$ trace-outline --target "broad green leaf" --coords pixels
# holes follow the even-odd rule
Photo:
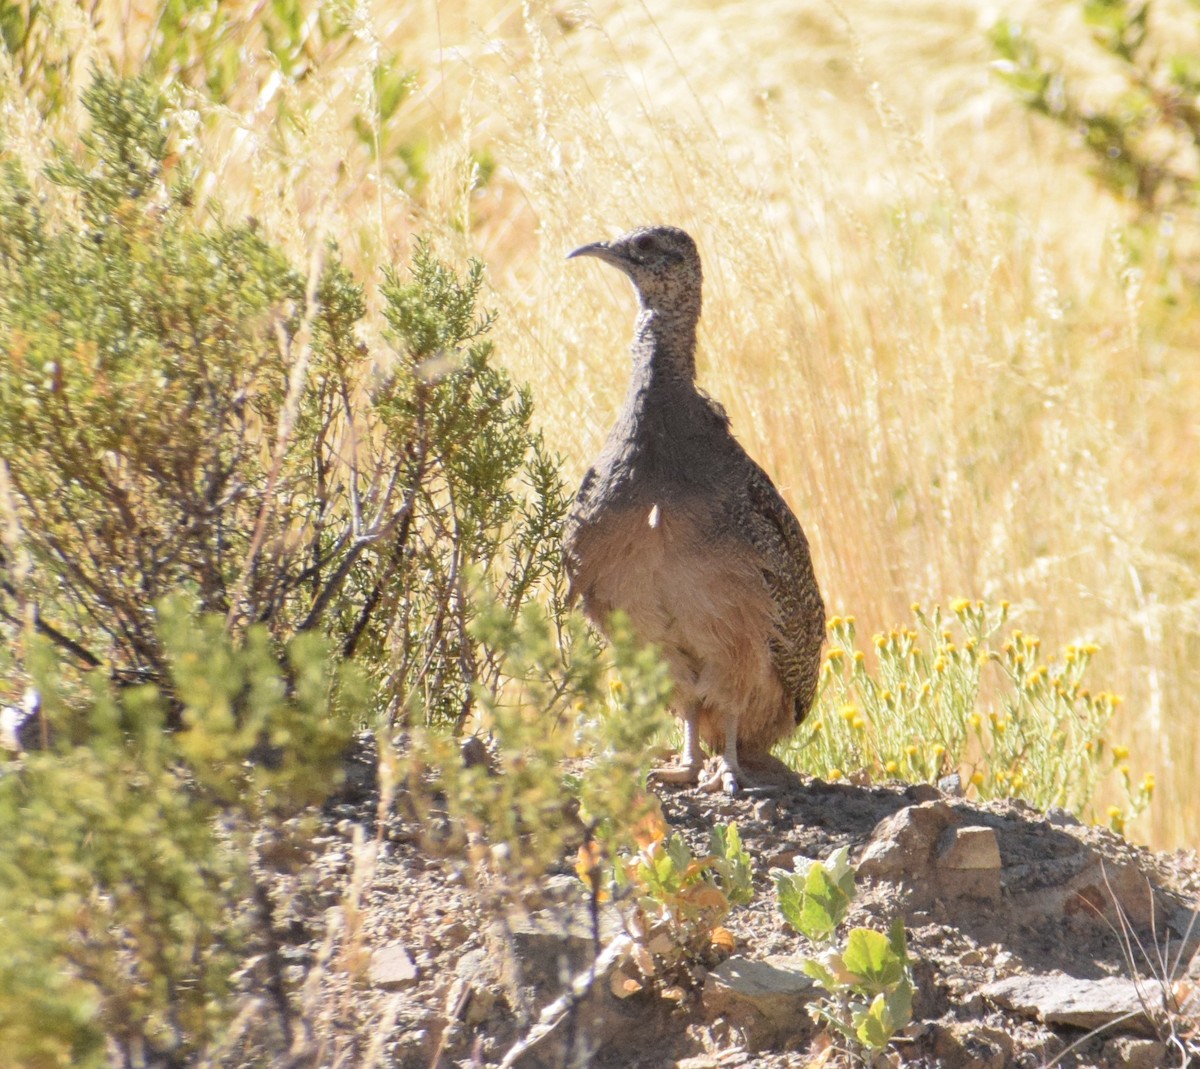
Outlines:
[[[837,990],[839,986],[837,979],[833,971],[817,958],[807,958],[802,961],[801,966],[802,971],[822,987],[831,993]]]
[[[914,990],[910,977],[906,975],[893,991],[885,996],[889,1012],[896,1028],[902,1028],[912,1020],[912,1005]]]
[[[883,994],[876,996],[868,1008],[853,1015],[853,1020],[856,1036],[863,1045],[873,1050],[879,1050],[887,1046],[895,1030],[890,1010]]]
[[[888,936],[873,930],[859,927],[849,933],[844,959],[847,969],[860,978],[861,985],[866,991],[874,993],[886,990],[904,978],[906,961],[895,952]]]

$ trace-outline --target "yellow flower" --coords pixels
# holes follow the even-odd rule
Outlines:
[[[874,645],[879,649],[883,649],[887,643],[887,638],[882,634],[876,634],[873,638]]]
[[[620,694],[623,691],[624,687],[623,681],[619,679],[614,679],[609,682],[609,689],[611,694],[616,695]]]
[[[840,616],[835,615],[828,620],[827,629],[831,632],[841,626],[842,620]]]
[[[854,659],[856,663],[861,663],[866,659],[862,651],[855,651],[854,655]]]
[[[905,754],[910,757],[915,757],[919,752],[919,748],[915,745],[909,745],[905,747]]]
[[[980,730],[982,723],[982,717],[977,713],[972,713],[969,718],[969,723],[972,729],[976,731]]]
[[[1127,747],[1123,745],[1115,745],[1112,749],[1112,753],[1115,760],[1119,762],[1127,759],[1129,755],[1129,751]]]
[[[1154,793],[1155,787],[1155,777],[1152,773],[1148,773],[1144,778],[1141,787],[1142,793],[1148,798]]]
[[[916,616],[920,616],[922,612],[920,602],[915,601],[910,604],[910,611]]]
[[[894,760],[890,760],[885,763],[885,771],[890,774],[896,774],[899,770],[899,764]]]
[[[836,768],[830,770],[829,775],[829,780],[832,782],[837,782],[843,778],[843,774],[841,770]]]
[[[967,611],[970,607],[970,601],[965,598],[957,598],[951,601],[950,606],[951,610],[957,615],[961,615]]]
[[[849,722],[853,721],[860,714],[857,706],[851,703],[847,703],[840,707],[839,712],[842,718]]]
[[[977,788],[982,787],[985,781],[985,778],[982,772],[976,771],[970,778],[969,782]]]
[[[827,654],[827,660],[832,662],[839,660],[844,656],[844,650],[840,648],[836,647],[829,650]]]
[[[862,717],[856,717],[851,724],[852,729],[860,733],[865,731],[866,723]]]
[[[1007,718],[1003,719],[997,719],[993,726],[996,734],[1001,735],[1005,734],[1008,722]]]
[[[813,727],[814,732],[821,732],[823,729],[823,720],[819,719],[814,722]]]

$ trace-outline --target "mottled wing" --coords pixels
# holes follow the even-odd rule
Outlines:
[[[800,723],[808,713],[815,697],[820,667],[820,654],[825,632],[825,609],[813,568],[808,542],[799,522],[766,473],[752,461],[746,479],[740,524],[759,554],[763,576],[777,609],[778,638],[772,643],[772,658],[781,680],[794,701],[796,724]]]
[[[579,562],[575,547],[582,525],[582,518],[590,500],[592,490],[597,477],[596,468],[592,467],[587,471],[564,524],[563,543],[563,561],[568,580],[567,606],[572,608],[580,593],[576,586]]]

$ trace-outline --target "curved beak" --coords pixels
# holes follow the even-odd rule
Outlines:
[[[615,250],[609,242],[597,242],[577,248],[568,254],[567,259],[583,256],[592,256],[614,265],[620,265],[623,261],[621,254]]]

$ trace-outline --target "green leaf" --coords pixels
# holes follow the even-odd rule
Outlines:
[[[710,849],[715,859],[714,866],[718,875],[721,888],[733,906],[747,904],[753,899],[752,866],[750,856],[742,846],[737,825],[716,825],[710,832]]]
[[[883,991],[902,980],[905,974],[906,959],[896,953],[888,936],[874,930],[860,927],[850,931],[844,958],[846,968],[860,979],[862,988],[871,993]]]
[[[873,1050],[879,1050],[887,1046],[895,1030],[885,996],[880,993],[872,1002],[866,1011],[860,1011],[853,1014],[853,1022],[856,1036],[863,1045]]]
[[[895,990],[885,996],[888,1010],[896,1029],[902,1028],[911,1022],[914,987],[909,976],[907,974],[903,981],[897,986]]]
[[[812,957],[804,959],[801,963],[801,968],[803,972],[831,994],[846,986],[839,979],[838,973],[843,970],[832,966],[835,961],[840,963],[840,957],[833,953],[819,957]]]

